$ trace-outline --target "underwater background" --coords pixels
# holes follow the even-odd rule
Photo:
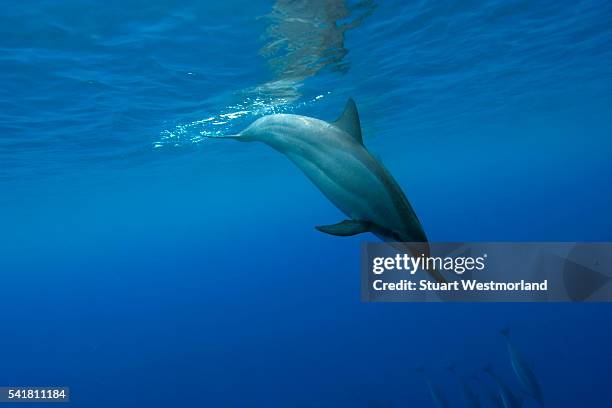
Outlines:
[[[521,394],[500,330],[506,328],[539,379],[547,407],[610,407],[612,304],[368,304],[360,302],[359,255],[361,242],[377,240],[370,235],[342,238],[321,234],[313,227],[345,219],[286,158],[264,145],[205,139],[238,132],[259,116],[285,111],[334,121],[350,96],[358,103],[366,147],[382,160],[403,187],[431,241],[612,241],[612,3],[605,1],[448,1],[442,2],[366,1],[101,1],[2,2],[0,24],[0,386],[70,386],[73,407],[257,407],[435,407],[419,366],[453,407],[468,406],[448,366],[451,362],[488,407],[496,387],[482,369],[488,362],[516,394]],[[538,406],[525,396],[525,407]]]

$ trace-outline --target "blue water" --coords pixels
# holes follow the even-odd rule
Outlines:
[[[482,397],[492,384],[481,369],[488,361],[517,393],[519,389],[499,330],[510,326],[513,339],[539,378],[547,407],[610,407],[612,308],[605,304],[367,304],[359,302],[359,243],[376,239],[368,234],[344,239],[321,234],[312,227],[345,219],[288,160],[265,146],[205,139],[237,132],[260,115],[282,111],[333,120],[351,95],[359,106],[366,147],[382,160],[403,187],[432,241],[611,241],[612,69],[612,5],[606,1],[364,2],[308,1],[97,1],[4,2],[0,14],[0,292],[0,385],[70,385],[73,407],[196,406],[225,407],[428,407],[434,404],[416,367],[422,366],[453,407],[464,406],[460,386],[445,368],[452,361]],[[527,397],[525,407],[537,406]]]

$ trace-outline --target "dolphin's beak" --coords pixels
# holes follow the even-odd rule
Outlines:
[[[238,140],[241,138],[241,134],[239,133],[237,134],[226,135],[220,136],[215,136],[203,135],[204,138],[213,139],[231,139]]]

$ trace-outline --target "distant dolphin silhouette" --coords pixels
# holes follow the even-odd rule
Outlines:
[[[385,241],[398,242],[427,242],[427,237],[413,209],[399,185],[383,165],[370,154],[363,144],[359,115],[354,101],[349,99],[341,116],[333,123],[309,117],[290,114],[277,114],[265,116],[257,120],[237,135],[219,137],[249,142],[258,141],[265,143],[289,158],[337,208],[350,218],[333,225],[316,226],[317,230],[336,236],[350,236],[366,232],[373,233]],[[430,274],[437,280],[443,282],[444,278],[436,270],[429,270]],[[423,252],[428,255],[429,250],[426,244]]]
[[[538,402],[540,406],[544,406],[542,390],[537,379],[530,366],[526,361],[510,339],[510,332],[508,328],[500,330],[501,335],[506,339],[506,343],[510,358],[513,370],[526,392],[534,398]]]
[[[504,407],[505,408],[519,408],[523,406],[523,401],[521,397],[514,394],[514,393],[496,373],[490,364],[488,364],[482,369],[489,374],[497,386],[499,395]]]
[[[449,403],[441,392],[439,388],[432,382],[430,378],[425,371],[424,367],[419,367],[415,370],[423,376],[429,391],[431,397],[435,404],[439,408],[449,408]]]

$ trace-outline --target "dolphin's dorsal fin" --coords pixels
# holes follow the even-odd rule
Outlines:
[[[340,236],[349,236],[356,235],[361,233],[368,232],[372,230],[372,224],[368,222],[364,221],[352,220],[345,220],[341,222],[333,225],[317,226],[315,228],[320,231],[331,235]]]
[[[336,121],[332,122],[332,124],[341,129],[353,137],[356,142],[363,145],[362,135],[361,130],[360,121],[356,105],[353,99],[349,98],[346,104],[344,111]]]

